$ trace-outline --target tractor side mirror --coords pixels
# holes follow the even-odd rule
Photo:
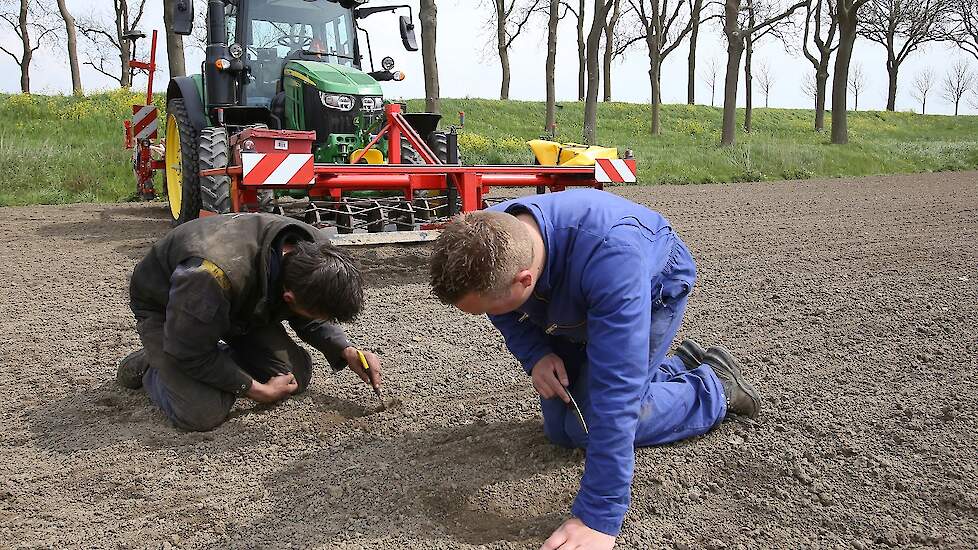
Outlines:
[[[415,27],[409,16],[400,16],[399,20],[400,32],[403,44],[406,50],[411,51],[417,51],[418,49],[416,38],[414,30]]]
[[[193,29],[194,11],[193,0],[175,0],[173,10],[174,10],[172,24],[172,29],[175,34],[187,36],[191,34]]]

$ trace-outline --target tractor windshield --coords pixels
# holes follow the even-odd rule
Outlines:
[[[355,31],[351,10],[328,0],[245,0],[240,3],[240,13],[236,22],[240,27],[234,29],[234,35],[246,48],[253,79],[246,94],[248,104],[267,106],[279,89],[283,66],[288,59],[304,57],[304,51],[320,55],[315,60],[329,63],[356,66]]]

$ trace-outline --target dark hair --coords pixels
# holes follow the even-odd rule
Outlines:
[[[363,300],[363,281],[361,273],[348,253],[331,244],[320,242],[298,241],[292,250],[284,256],[282,268],[282,288],[292,292],[299,307],[324,319],[345,322],[355,319],[361,311]]]

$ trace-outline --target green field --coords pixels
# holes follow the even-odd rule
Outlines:
[[[649,135],[650,107],[644,104],[604,103],[599,106],[599,143],[633,149],[639,161],[639,179],[644,184],[752,181],[978,169],[978,117],[923,116],[911,113],[861,112],[850,114],[850,145],[830,146],[827,133],[812,132],[812,110],[754,109],[754,132],[739,135],[736,148],[718,148],[721,109],[702,106],[670,105],[663,106],[663,135]],[[135,95],[120,91],[82,97],[0,95],[0,206],[10,205],[124,201],[133,198],[135,185],[128,152],[123,147],[122,120],[129,115]],[[543,123],[544,104],[537,102],[460,99],[441,102],[447,123],[457,123],[457,111],[465,111],[466,126],[459,141],[466,164],[525,163],[532,161],[525,141],[539,137]],[[558,113],[558,140],[580,140],[583,103],[563,102]],[[411,100],[409,110],[422,110],[423,102]]]

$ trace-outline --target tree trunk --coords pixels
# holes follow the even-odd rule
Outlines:
[[[584,18],[585,0],[579,0],[579,15],[577,23],[577,33],[578,55],[579,66],[578,77],[578,101],[585,101],[586,79],[586,44],[584,34]]]
[[[21,76],[20,84],[22,93],[26,94],[30,94],[30,82],[29,71],[33,53],[30,40],[28,17],[29,0],[20,0],[19,17],[18,23],[20,30],[23,52],[20,64]]]
[[[753,38],[749,35],[745,38],[745,60],[744,64],[745,86],[745,109],[744,128],[745,132],[750,133],[752,128],[752,76],[751,71],[753,47]],[[751,17],[751,25],[753,25],[753,17]]]
[[[495,0],[496,11],[497,33],[497,50],[501,66],[502,77],[500,91],[500,99],[505,100],[509,99],[510,79],[510,66],[506,41],[506,16],[504,0]]]
[[[614,53],[614,30],[620,15],[620,0],[615,0],[612,13],[605,28],[605,46],[603,62],[603,101],[607,102],[611,101],[612,89],[612,78],[611,76]]]
[[[426,111],[432,113],[440,113],[440,89],[436,50],[437,24],[437,9],[435,0],[421,0],[419,18],[421,23],[422,45],[422,52],[424,76],[426,101]]]
[[[545,130],[555,134],[556,124],[555,70],[557,49],[557,33],[559,18],[559,14],[560,0],[550,0],[549,8],[547,54],[545,70],[546,88],[546,111]]]
[[[169,0],[163,0],[163,12],[167,51],[169,72],[170,79],[172,78],[186,75],[186,68],[184,50],[183,37],[172,31],[173,19],[176,2]],[[59,0],[59,3],[64,1]]]
[[[827,64],[828,59],[825,59],[825,64],[819,67],[816,73],[815,122],[815,131],[820,132],[824,130],[825,118],[826,90],[828,77]]]
[[[652,104],[652,112],[651,133],[654,135],[661,135],[661,60],[656,56],[650,55],[650,78],[652,93],[651,92]]]
[[[732,146],[735,142],[736,112],[736,101],[738,86],[739,67],[744,48],[742,39],[735,36],[733,40],[728,40],[728,56],[724,86],[723,117],[721,140],[721,146]]]
[[[130,63],[132,42],[123,38],[128,29],[129,21],[127,0],[114,0],[115,4],[116,22],[116,33],[120,51],[121,69],[120,82],[121,88],[127,89],[131,87]]]
[[[81,82],[77,51],[77,40],[75,22],[66,5],[66,0],[57,0],[57,4],[62,17],[65,23],[66,31],[68,56],[72,82],[73,95],[81,95],[83,92]]]
[[[696,59],[696,52],[698,36],[703,0],[694,0],[691,11],[691,23],[692,27],[690,32],[688,60],[687,104],[691,105],[695,104]]]
[[[895,109],[895,103],[897,91],[897,87],[899,64],[894,60],[887,60],[888,83],[887,102],[886,110],[893,112]]]
[[[926,94],[924,94],[922,100],[922,110],[921,114],[924,115],[926,114]]]
[[[954,111],[954,116],[958,116],[959,112],[959,107],[960,99],[956,99],[954,103],[955,108]]]
[[[584,110],[583,140],[586,145],[594,145],[597,140],[597,103],[600,83],[599,64],[599,48],[601,36],[607,12],[604,8],[604,0],[594,0],[594,15],[592,25],[587,39],[586,48],[587,85]]]
[[[832,101],[832,114],[831,143],[836,144],[848,144],[847,107],[847,91],[850,61],[857,32],[856,16],[841,6],[837,7],[839,23],[839,43],[836,55],[833,78]]]

